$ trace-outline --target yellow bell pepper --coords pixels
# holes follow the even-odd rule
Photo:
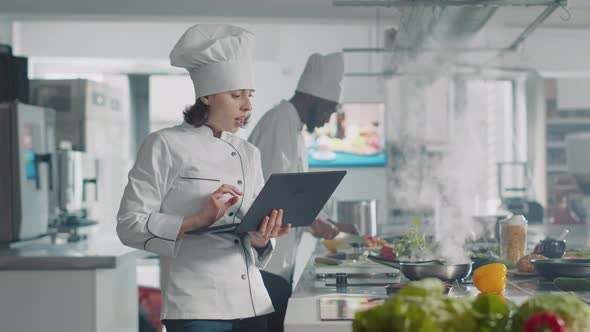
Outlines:
[[[473,279],[475,287],[482,293],[491,293],[502,294],[506,287],[506,280],[507,269],[505,265],[500,263],[491,264],[485,265],[477,269],[474,273]]]

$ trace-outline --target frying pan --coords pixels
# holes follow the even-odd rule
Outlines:
[[[536,260],[531,260],[537,273],[547,279],[552,280],[558,277],[590,277],[590,259],[538,259]]]
[[[411,280],[417,280],[431,277],[440,279],[444,281],[451,281],[460,280],[467,277],[470,273],[472,268],[472,263],[458,264],[446,264],[438,260],[420,261],[404,261],[383,259],[383,258],[373,255],[369,255],[368,258],[372,261],[386,265],[400,270],[405,277]]]

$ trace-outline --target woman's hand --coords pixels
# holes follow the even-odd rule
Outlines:
[[[281,227],[282,223],[283,211],[284,210],[281,209],[277,210],[273,210],[269,216],[264,217],[258,230],[258,232],[249,232],[250,239],[251,243],[254,248],[261,249],[265,248],[268,244],[270,239],[281,236],[290,232],[291,228],[291,224],[289,224],[285,227]]]
[[[239,201],[242,192],[235,187],[227,184],[224,184],[210,195],[207,202],[205,208],[198,213],[205,221],[207,227],[215,222],[223,216],[229,208]],[[225,193],[231,195],[232,197],[226,201],[224,201],[224,197]]]
[[[185,232],[208,227],[222,217],[229,208],[239,201],[242,192],[235,187],[227,184],[224,184],[210,195],[205,206],[201,211],[194,215],[185,217],[178,236],[179,239],[183,237]],[[230,194],[232,197],[226,201],[224,199],[224,195]]]

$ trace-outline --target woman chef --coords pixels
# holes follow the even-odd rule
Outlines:
[[[254,318],[272,312],[273,308],[259,271],[269,260],[275,244],[274,238],[290,231],[290,225],[281,228],[283,210],[275,210],[262,220],[259,230],[242,236],[232,233],[196,235],[184,234],[188,231],[238,222],[264,185],[259,150],[233,134],[244,125],[252,108],[251,100],[253,91],[252,74],[253,34],[241,28],[227,25],[195,25],[187,30],[170,53],[171,65],[186,68],[193,82],[197,99],[196,104],[184,111],[185,123],[150,134],[143,143],[134,166],[130,172],[118,215],[117,233],[122,242],[129,246],[160,254],[162,299],[161,318],[168,332],[187,331],[249,331],[264,330],[265,319]]]

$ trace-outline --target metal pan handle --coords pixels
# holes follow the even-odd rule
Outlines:
[[[384,259],[374,255],[369,254],[367,257],[371,260],[378,263],[385,265],[401,270],[401,265],[399,260],[392,260]]]

